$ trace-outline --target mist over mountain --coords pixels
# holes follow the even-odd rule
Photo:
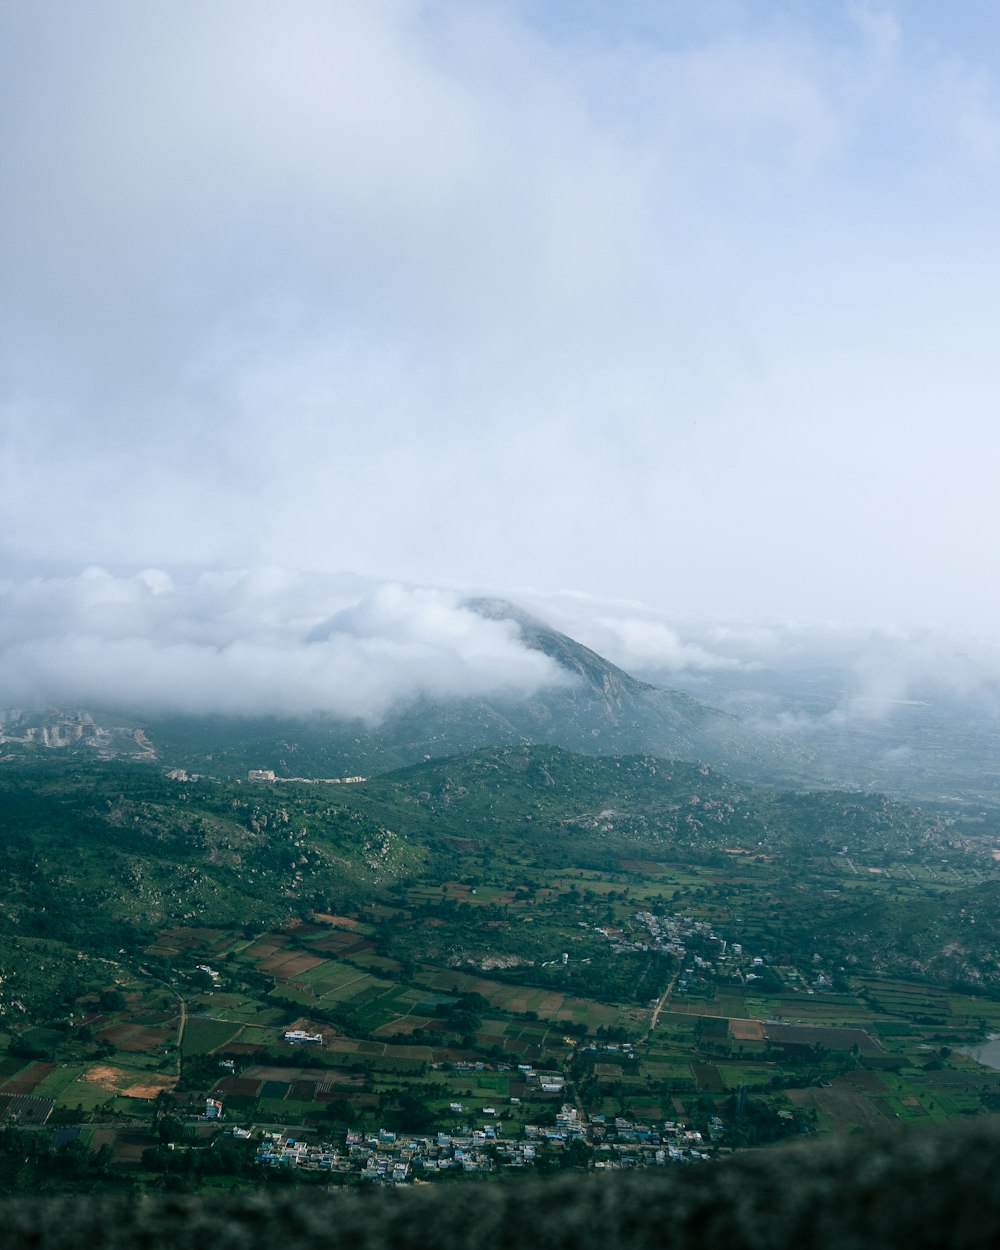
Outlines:
[[[341,587],[335,611],[315,617],[332,602],[329,589],[277,574],[205,580],[179,587],[163,573],[121,579],[94,571],[75,581],[8,589],[6,685],[22,695],[21,706],[8,707],[0,733],[9,746],[83,749],[103,755],[158,756],[166,762],[201,770],[271,768],[282,774],[339,776],[378,772],[426,758],[458,754],[481,747],[541,742],[595,755],[644,754],[707,761],[746,777],[777,779],[799,772],[808,756],[786,736],[741,721],[686,694],[640,681],[592,650],[506,601],[394,586],[377,586],[351,601]],[[65,601],[89,632],[69,633],[59,610]]]
[[[995,18],[984,4],[680,4],[342,3],[171,5],[169,11],[110,0],[91,6],[55,0],[0,9],[0,135],[4,228],[0,241],[0,527],[2,554],[29,563],[292,563],[442,584],[565,586],[701,611],[998,623],[989,569],[997,523],[993,258],[1000,155]],[[927,505],[939,481],[961,483],[944,508]]]
[[[100,0],[98,22],[67,0],[0,10],[4,231],[0,240],[0,706],[22,709],[126,707],[160,716],[332,716],[364,726],[467,698],[490,705],[465,719],[541,733],[544,711],[507,712],[573,678],[546,650],[524,644],[512,619],[487,619],[459,605],[465,595],[495,588],[630,675],[719,708],[711,675],[765,666],[809,636],[793,619],[997,629],[997,600],[989,577],[996,508],[992,257],[1000,163],[996,44],[984,6],[964,5],[959,19],[932,6],[673,5],[341,4],[179,4],[170,17],[116,0]],[[699,753],[716,741],[676,699],[639,692],[614,675],[598,723],[576,728],[625,743],[630,734]],[[858,691],[813,719],[790,697],[731,711],[810,750],[845,714],[878,730],[862,698],[909,699],[876,646]],[[941,482],[962,483],[945,508],[927,506]]]
[[[583,644],[502,599],[469,599],[469,607],[488,618],[516,622],[524,645],[541,652],[577,678],[577,682],[516,703],[507,699],[500,703],[507,718],[520,729],[526,740],[550,742],[575,750],[598,754],[648,753],[724,764],[730,771],[761,776],[786,774],[803,765],[809,756],[786,737],[769,729],[748,726],[735,714],[719,710],[683,692],[639,680]]]
[[[907,646],[901,643],[877,670],[869,653],[849,662],[832,663],[829,657],[814,656],[811,663],[748,667],[742,670],[675,674],[676,684],[683,690],[739,717],[744,725],[788,736],[810,754],[809,777],[820,784],[842,784],[916,798],[962,797],[994,803],[1000,791],[995,765],[1000,745],[1000,688],[994,676],[965,657],[960,669],[945,656],[937,669],[907,665]]]
[[[745,779],[854,787],[933,799],[956,795],[993,801],[995,755],[1000,746],[1000,656],[991,641],[939,630],[862,629],[820,624],[682,618],[633,602],[524,591],[512,598],[277,568],[114,572],[98,567],[44,578],[20,575],[0,583],[0,737],[14,750],[39,746],[181,761],[183,766],[272,767],[284,775],[367,775],[423,759],[489,746],[539,742],[593,754],[650,754],[709,762]]]
[[[514,622],[486,618],[463,606],[456,592],[345,576],[304,574],[281,568],[201,570],[183,577],[156,568],[122,576],[95,566],[70,576],[0,580],[0,698],[3,706],[40,710],[54,706],[115,707],[148,713],[300,716],[320,712],[373,725],[406,700],[492,695],[501,692],[520,695],[571,680],[556,663],[520,642]]]

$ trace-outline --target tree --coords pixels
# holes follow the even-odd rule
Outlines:
[[[169,1091],[165,1089],[160,1089],[157,1094],[153,1104],[152,1127],[155,1132],[161,1118],[173,1112],[175,1108],[174,1100]]]
[[[184,1123],[176,1114],[166,1114],[159,1120],[157,1131],[160,1142],[164,1144],[180,1140],[184,1134]]]
[[[563,1167],[586,1169],[592,1160],[592,1149],[586,1142],[580,1139],[576,1139],[567,1143],[563,1151],[564,1160]]]

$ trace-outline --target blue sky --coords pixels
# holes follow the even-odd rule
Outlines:
[[[1000,152],[997,15],[988,4],[876,3],[466,3],[420,0],[145,4],[12,1],[0,7],[0,561],[12,584],[100,565],[128,578],[143,569],[283,567],[442,587],[522,588],[637,601],[677,614],[1000,631],[992,568],[1000,515],[996,334]]]

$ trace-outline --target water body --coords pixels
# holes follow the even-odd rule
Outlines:
[[[1000,1034],[989,1034],[987,1042],[979,1046],[955,1048],[961,1053],[990,1068],[1000,1070]]]

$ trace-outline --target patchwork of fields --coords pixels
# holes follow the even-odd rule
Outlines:
[[[376,904],[345,914],[322,911],[278,927],[175,925],[118,961],[79,959],[89,984],[66,1016],[0,1034],[0,1123],[86,1125],[88,1143],[108,1145],[120,1167],[135,1166],[168,1111],[210,1137],[217,1127],[202,1118],[206,1098],[222,1103],[224,1122],[323,1135],[350,1128],[451,1131],[487,1122],[516,1137],[529,1126],[551,1126],[564,1102],[577,1109],[597,1142],[614,1122],[719,1122],[735,1148],[806,1132],[845,1132],[991,1113],[1000,1108],[1000,1076],[959,1051],[1000,1030],[1000,1003],[984,994],[842,963],[838,947],[793,940],[816,896],[835,914],[854,878],[837,856],[819,857],[793,880],[772,857],[743,857],[724,869],[628,856],[606,868],[538,865],[525,854],[507,856],[492,883],[481,848],[469,841],[467,880],[415,881]],[[940,878],[924,867],[898,889],[942,888]],[[670,944],[653,940],[650,917],[684,938]],[[323,1039],[298,1045],[284,1038],[293,1029]],[[874,890],[897,889],[892,879],[878,880]]]

